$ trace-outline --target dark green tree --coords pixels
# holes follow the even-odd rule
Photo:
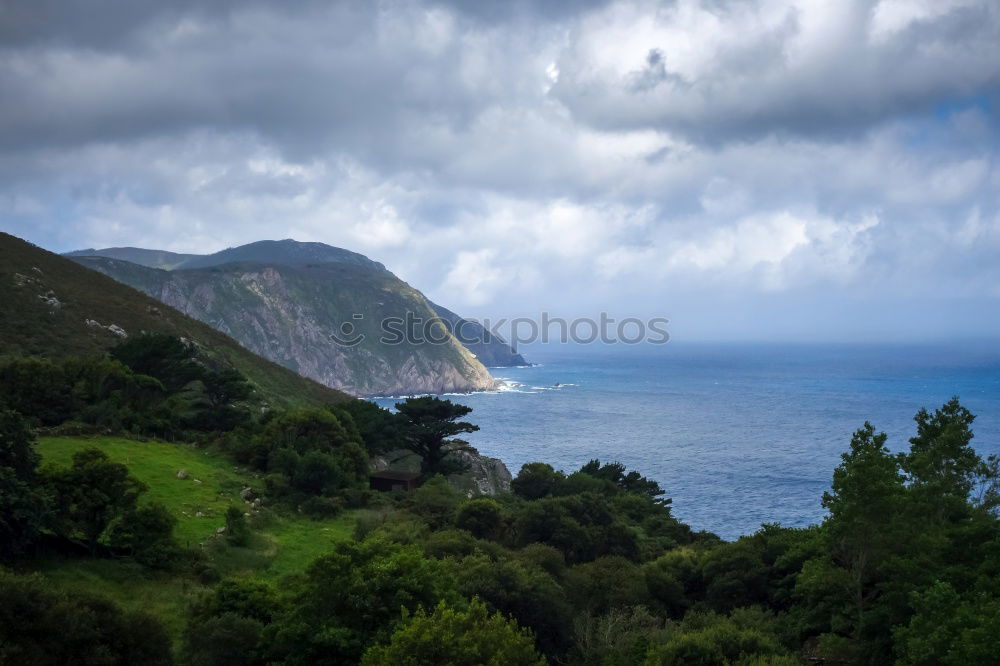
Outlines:
[[[656,481],[644,477],[637,471],[627,471],[625,466],[621,463],[617,462],[602,464],[599,459],[593,459],[581,468],[580,472],[612,483],[618,488],[627,493],[642,495],[651,498],[657,503],[663,505],[668,505],[673,501],[668,498],[664,498],[665,492]]]
[[[565,475],[561,472],[556,471],[551,465],[540,462],[531,462],[523,465],[518,474],[511,484],[511,490],[517,495],[525,499],[534,500],[554,494],[565,479]]]
[[[288,609],[266,628],[264,642],[271,649],[270,660],[288,664],[329,664],[356,663],[369,645],[389,639],[403,608],[413,612],[419,607],[433,607],[441,600],[457,602],[454,579],[445,563],[426,558],[418,548],[369,539],[361,543],[343,542],[335,546],[333,552],[314,561],[307,569],[299,585],[292,592]]]
[[[60,424],[72,415],[74,407],[72,387],[59,363],[48,359],[28,357],[12,359],[0,364],[0,404],[18,412],[34,424],[48,426]]]
[[[51,586],[41,576],[19,576],[0,570],[0,656],[0,664],[30,664],[38,666],[61,666],[67,664],[102,664],[113,665],[142,664],[152,666],[165,666],[172,663],[170,638],[160,623],[147,614],[126,612],[106,599],[78,594],[68,594]]]
[[[548,656],[555,658],[565,653],[569,646],[574,608],[568,603],[566,593],[550,574],[539,567],[503,556],[492,558],[485,555],[472,555],[457,562],[455,568],[460,590],[466,598],[477,597],[483,600],[490,610],[500,612],[515,619],[521,626],[531,629],[536,634],[538,647]]]
[[[0,558],[20,554],[32,542],[48,520],[50,505],[49,496],[40,485],[37,470],[40,458],[34,449],[35,438],[25,419],[16,412],[3,409],[0,413]]]
[[[479,539],[497,539],[502,535],[505,518],[501,505],[495,500],[491,498],[474,498],[461,505],[456,514],[455,523],[458,528],[466,530]]]
[[[166,569],[175,564],[181,555],[181,549],[172,534],[177,521],[163,504],[151,502],[127,511],[111,530],[109,537],[110,544],[114,547],[124,549],[139,563],[154,568]]]
[[[857,663],[879,663],[887,659],[891,645],[888,633],[894,621],[891,600],[885,598],[899,556],[918,532],[905,521],[907,492],[898,459],[886,447],[886,434],[877,432],[869,422],[853,435],[849,451],[841,455],[842,463],[834,471],[831,491],[824,494],[823,505],[830,513],[823,525],[827,553],[806,563],[798,580],[797,591],[817,613],[826,613],[826,626],[834,630],[823,639],[837,657]]]
[[[145,485],[129,475],[126,465],[112,462],[104,452],[96,448],[90,448],[75,452],[71,468],[54,470],[51,474],[50,481],[57,506],[56,521],[56,530],[70,539],[81,539],[92,552],[96,551],[100,540],[112,522],[135,508],[139,494],[145,491]]]
[[[250,538],[250,529],[243,511],[239,507],[231,506],[227,510],[225,516],[225,532],[226,540],[231,544],[235,546],[244,546],[248,545]]]
[[[405,448],[421,457],[421,472],[425,479],[438,473],[444,475],[465,471],[465,466],[450,454],[457,452],[474,450],[467,442],[453,437],[459,434],[477,431],[479,427],[471,423],[457,420],[471,413],[472,408],[435,397],[428,396],[408,399],[395,405],[401,420]]]
[[[969,496],[976,482],[977,474],[981,469],[982,461],[970,445],[973,435],[971,428],[975,416],[959,403],[958,398],[953,398],[932,414],[922,408],[914,418],[917,425],[917,435],[910,439],[910,451],[899,455],[899,462],[908,479],[909,485],[924,520],[942,523],[960,518],[969,511]]]
[[[497,613],[491,614],[482,602],[474,599],[466,610],[455,609],[442,602],[429,614],[422,607],[413,615],[406,618],[390,639],[388,645],[373,647],[366,653],[362,662],[365,666],[394,666],[398,664],[433,664],[443,666],[479,666],[483,665],[544,666],[545,661],[534,648],[531,632],[518,628],[516,623]]]

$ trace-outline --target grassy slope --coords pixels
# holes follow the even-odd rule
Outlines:
[[[115,461],[126,464],[133,475],[149,487],[142,500],[162,502],[178,519],[176,534],[181,543],[195,547],[209,539],[210,545],[206,550],[210,560],[223,575],[252,575],[274,580],[301,571],[312,560],[328,552],[334,543],[351,537],[354,519],[350,513],[323,522],[298,516],[277,515],[256,532],[250,548],[227,547],[222,540],[210,540],[216,529],[224,524],[224,512],[231,505],[244,506],[239,494],[241,487],[259,485],[259,480],[222,457],[185,445],[152,441],[145,442],[109,437],[83,438],[40,438],[37,448],[45,464],[68,465],[75,451],[91,446],[102,449]],[[63,587],[109,597],[128,608],[150,612],[162,620],[176,639],[183,628],[187,604],[206,587],[192,580],[148,571],[134,564],[120,561],[50,559],[37,564],[44,574]],[[179,469],[188,470],[188,479],[176,478]]]
[[[272,404],[285,406],[308,403],[320,404],[348,400],[348,396],[300,376],[241,347],[230,337],[106,276],[8,234],[0,233],[0,355],[33,354],[52,357],[100,353],[118,342],[119,338],[103,328],[87,325],[86,320],[94,320],[105,326],[116,324],[131,334],[141,331],[167,332],[194,340],[209,354],[230,364],[249,378]],[[40,296],[53,295],[60,303],[56,306],[47,304]]]

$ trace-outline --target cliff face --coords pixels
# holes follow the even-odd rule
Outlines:
[[[529,365],[530,364],[503,339],[494,335],[479,323],[471,320],[467,320],[455,313],[437,304],[429,303],[435,312],[449,324],[451,330],[462,344],[486,367],[508,367]]]
[[[238,262],[201,268],[163,271],[109,258],[73,256],[74,260],[143,291],[166,304],[233,337],[246,348],[325,385],[359,396],[460,392],[494,389],[496,383],[482,363],[438,324],[430,326],[414,339],[403,339],[393,331],[403,331],[403,321],[429,322],[437,316],[423,295],[374,262],[324,263],[291,265]],[[425,341],[423,332],[440,343]]]

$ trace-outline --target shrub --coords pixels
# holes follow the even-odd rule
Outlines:
[[[441,602],[431,614],[421,609],[406,620],[392,636],[388,645],[371,648],[362,661],[363,666],[394,666],[398,664],[433,664],[441,666],[471,666],[481,664],[523,666],[544,666],[545,661],[535,650],[530,632],[519,628],[516,623],[497,613],[491,614],[482,602],[473,599],[467,610],[457,610]]]
[[[225,533],[227,541],[232,545],[237,546],[245,546],[249,543],[251,532],[243,511],[240,507],[232,506],[227,509],[225,516]]]

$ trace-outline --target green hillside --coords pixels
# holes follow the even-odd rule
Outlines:
[[[98,354],[122,341],[121,333],[128,335],[143,331],[168,333],[194,341],[206,355],[229,364],[248,378],[272,405],[286,406],[307,403],[320,404],[348,400],[349,396],[298,375],[245,349],[230,337],[169,307],[132,288],[68,259],[44,250],[11,235],[0,232],[0,354],[56,357]]]
[[[178,520],[174,534],[182,545],[200,548],[206,553],[209,565],[225,576],[251,576],[277,580],[286,575],[302,571],[309,562],[330,551],[334,544],[351,537],[355,516],[349,512],[332,519],[319,521],[288,513],[268,514],[256,523],[253,541],[245,548],[227,546],[223,540],[211,538],[224,523],[224,513],[229,506],[245,506],[239,492],[245,487],[260,487],[260,480],[221,456],[183,444],[104,437],[83,438],[41,437],[36,447],[46,465],[68,466],[74,453],[88,447],[98,447],[114,461],[127,465],[130,473],[149,487],[141,501],[163,503]],[[48,558],[37,562],[38,569],[63,589],[92,593],[113,599],[127,609],[148,611],[163,621],[175,638],[179,636],[188,604],[209,587],[194,579],[147,571],[133,562],[121,560]],[[177,472],[185,469],[188,478],[178,479]]]

